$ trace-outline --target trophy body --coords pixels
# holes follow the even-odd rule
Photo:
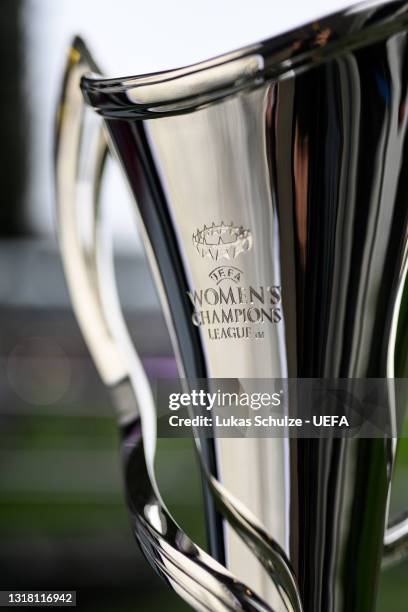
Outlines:
[[[404,340],[407,330],[402,306],[406,266],[408,195],[407,84],[407,38],[402,4],[391,4],[385,16],[373,9],[335,18],[193,69],[121,83],[85,78],[81,84],[86,99],[103,117],[111,148],[120,162],[135,198],[145,243],[172,336],[182,375],[188,378],[270,379],[275,378],[363,379],[405,376]],[[201,443],[202,459],[214,479],[249,511],[288,558],[298,585],[302,609],[312,612],[351,610],[358,612],[373,611],[382,553],[395,442],[385,437],[373,439],[218,438]],[[246,544],[218,514],[209,494],[207,498],[211,554],[276,610],[287,610],[265,568]]]

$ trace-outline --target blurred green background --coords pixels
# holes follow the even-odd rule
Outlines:
[[[3,356],[0,360],[0,569],[1,589],[17,589],[78,590],[78,608],[89,610],[182,610],[189,609],[162,582],[144,560],[132,535],[123,496],[117,424],[107,391],[102,385],[86,350],[72,314],[65,310],[40,311],[1,308],[0,349]],[[191,439],[159,440],[158,452],[159,482],[165,498],[177,519],[198,542],[205,546],[200,484]],[[129,320],[137,340],[145,345],[144,362],[150,374],[175,372],[164,325],[158,313],[138,314]],[[149,344],[139,335],[151,328]]]

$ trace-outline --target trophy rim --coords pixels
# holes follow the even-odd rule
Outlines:
[[[271,82],[277,82],[297,75],[343,54],[366,46],[408,29],[408,2],[404,0],[368,0],[345,8],[274,37],[180,68],[124,77],[107,78],[98,73],[94,63],[90,63],[92,71],[81,78],[81,87],[85,100],[103,116],[121,118],[154,118],[190,112],[244,90],[253,89]]]

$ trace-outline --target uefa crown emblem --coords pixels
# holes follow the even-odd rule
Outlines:
[[[249,251],[254,243],[250,229],[245,229],[241,226],[237,227],[232,222],[229,225],[222,222],[218,226],[213,222],[211,226],[204,225],[203,229],[197,231],[192,237],[194,246],[201,257],[205,258],[207,257],[215,261],[222,258],[230,260],[234,260],[239,254]]]

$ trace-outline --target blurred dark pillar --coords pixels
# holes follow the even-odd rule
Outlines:
[[[23,36],[21,18],[24,4],[24,0],[2,0],[0,7],[1,12],[0,21],[0,55],[1,59],[0,96],[0,237],[14,237],[27,234],[27,221],[24,214],[25,187],[27,183],[28,159],[29,148],[28,143],[29,136],[28,132],[27,107],[26,97],[28,92],[24,92],[24,57]]]

